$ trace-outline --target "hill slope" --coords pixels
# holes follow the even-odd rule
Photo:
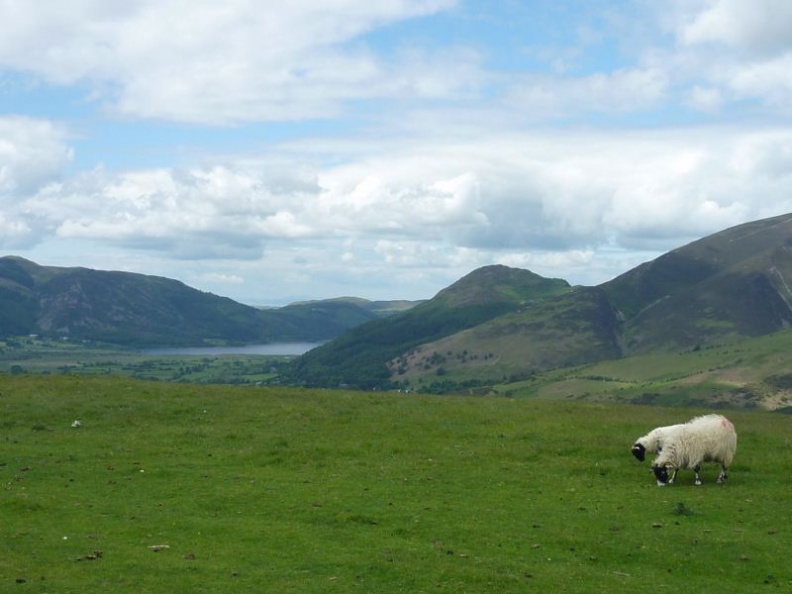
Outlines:
[[[402,314],[358,326],[334,341],[311,351],[295,362],[289,377],[289,381],[309,385],[351,385],[362,389],[389,385],[391,372],[385,363],[417,345],[444,337],[477,325],[545,298],[562,294],[572,290],[565,280],[544,278],[529,271],[501,266],[487,266],[474,271],[440,292],[432,299],[417,306]]]
[[[0,337],[29,334],[104,342],[131,346],[198,345],[211,341],[244,343],[286,341],[321,341],[337,337],[351,327],[382,316],[385,305],[379,304],[380,312],[368,305],[345,300],[300,304],[278,309],[264,310],[244,305],[227,298],[200,291],[172,279],[124,272],[42,266],[18,257],[2,257],[0,261]]]
[[[489,289],[490,280],[483,273],[471,274],[413,312],[388,320],[388,327],[368,324],[308,355],[296,366],[297,378],[312,384],[335,385],[340,376],[331,372],[334,364],[347,367],[346,383],[354,370],[362,370],[382,387],[398,385],[413,387],[491,384],[524,377],[541,370],[612,359],[642,353],[699,348],[732,340],[764,335],[792,326],[792,214],[737,226],[685,245],[597,287],[570,288],[511,302],[509,309],[478,318],[458,309],[459,328],[432,325],[430,315],[440,316],[472,298],[480,305],[519,288],[510,286],[519,273],[504,278],[496,293]],[[434,331],[405,336],[395,330],[409,321],[411,326],[424,326]],[[453,298],[442,299],[447,290]],[[386,340],[388,349],[379,348]]]
[[[785,215],[740,225],[701,239],[636,268],[603,285],[603,289],[625,318],[624,336],[626,353],[650,352],[659,348],[687,348],[712,344],[730,339],[763,335],[792,326],[792,215]]]

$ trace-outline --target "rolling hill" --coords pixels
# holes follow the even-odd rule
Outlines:
[[[575,287],[555,285],[545,293],[524,294],[513,283],[529,274],[535,286],[549,287],[539,275],[512,269],[505,275],[502,267],[486,267],[475,271],[417,308],[384,321],[367,323],[300,358],[295,365],[292,381],[310,385],[417,388],[447,384],[450,388],[496,384],[523,379],[541,371],[643,354],[698,349],[741,339],[766,335],[792,326],[792,215],[784,215],[737,226],[692,242],[596,287]],[[498,277],[496,296],[511,296],[508,305],[498,312],[491,287],[493,275]],[[482,317],[458,306],[465,303],[490,304]],[[436,323],[454,311],[455,326]],[[423,332],[402,333],[403,327],[424,328]]]

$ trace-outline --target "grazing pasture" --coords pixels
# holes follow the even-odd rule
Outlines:
[[[718,465],[704,465],[702,486],[695,488],[691,471],[680,471],[676,484],[658,488],[646,462],[639,464],[629,451],[635,439],[655,426],[683,422],[704,410],[522,399],[408,395],[295,389],[184,385],[119,377],[0,375],[0,591],[40,593],[281,592],[461,593],[694,591],[698,593],[789,591],[792,581],[789,553],[792,548],[792,416],[758,411],[727,411],[739,434],[736,458],[726,485],[715,485]]]

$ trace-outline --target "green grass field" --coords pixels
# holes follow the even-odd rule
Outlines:
[[[691,471],[683,471],[677,484],[658,489],[650,472],[629,454],[633,440],[657,425],[684,421],[699,410],[504,398],[472,398],[290,389],[187,385],[117,377],[0,375],[0,592],[60,593],[289,592],[453,593],[690,591],[700,593],[788,591],[792,586],[791,416],[768,412],[728,411],[739,433],[738,454],[727,485],[715,485],[716,466],[705,466],[703,487],[693,487]]]

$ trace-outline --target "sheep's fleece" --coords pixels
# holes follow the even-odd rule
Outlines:
[[[651,465],[659,486],[665,485],[669,479],[669,470],[674,472],[678,469],[692,468],[696,475],[695,484],[701,485],[700,467],[703,462],[717,462],[721,464],[722,469],[716,482],[721,483],[727,478],[728,471],[736,452],[737,437],[733,424],[725,416],[714,414],[694,418],[676,430],[665,438],[660,453]]]
[[[669,426],[657,427],[647,434],[637,439],[631,449],[632,454],[640,461],[643,462],[647,453],[656,454],[661,451],[666,440],[679,430],[685,424],[678,424]]]

